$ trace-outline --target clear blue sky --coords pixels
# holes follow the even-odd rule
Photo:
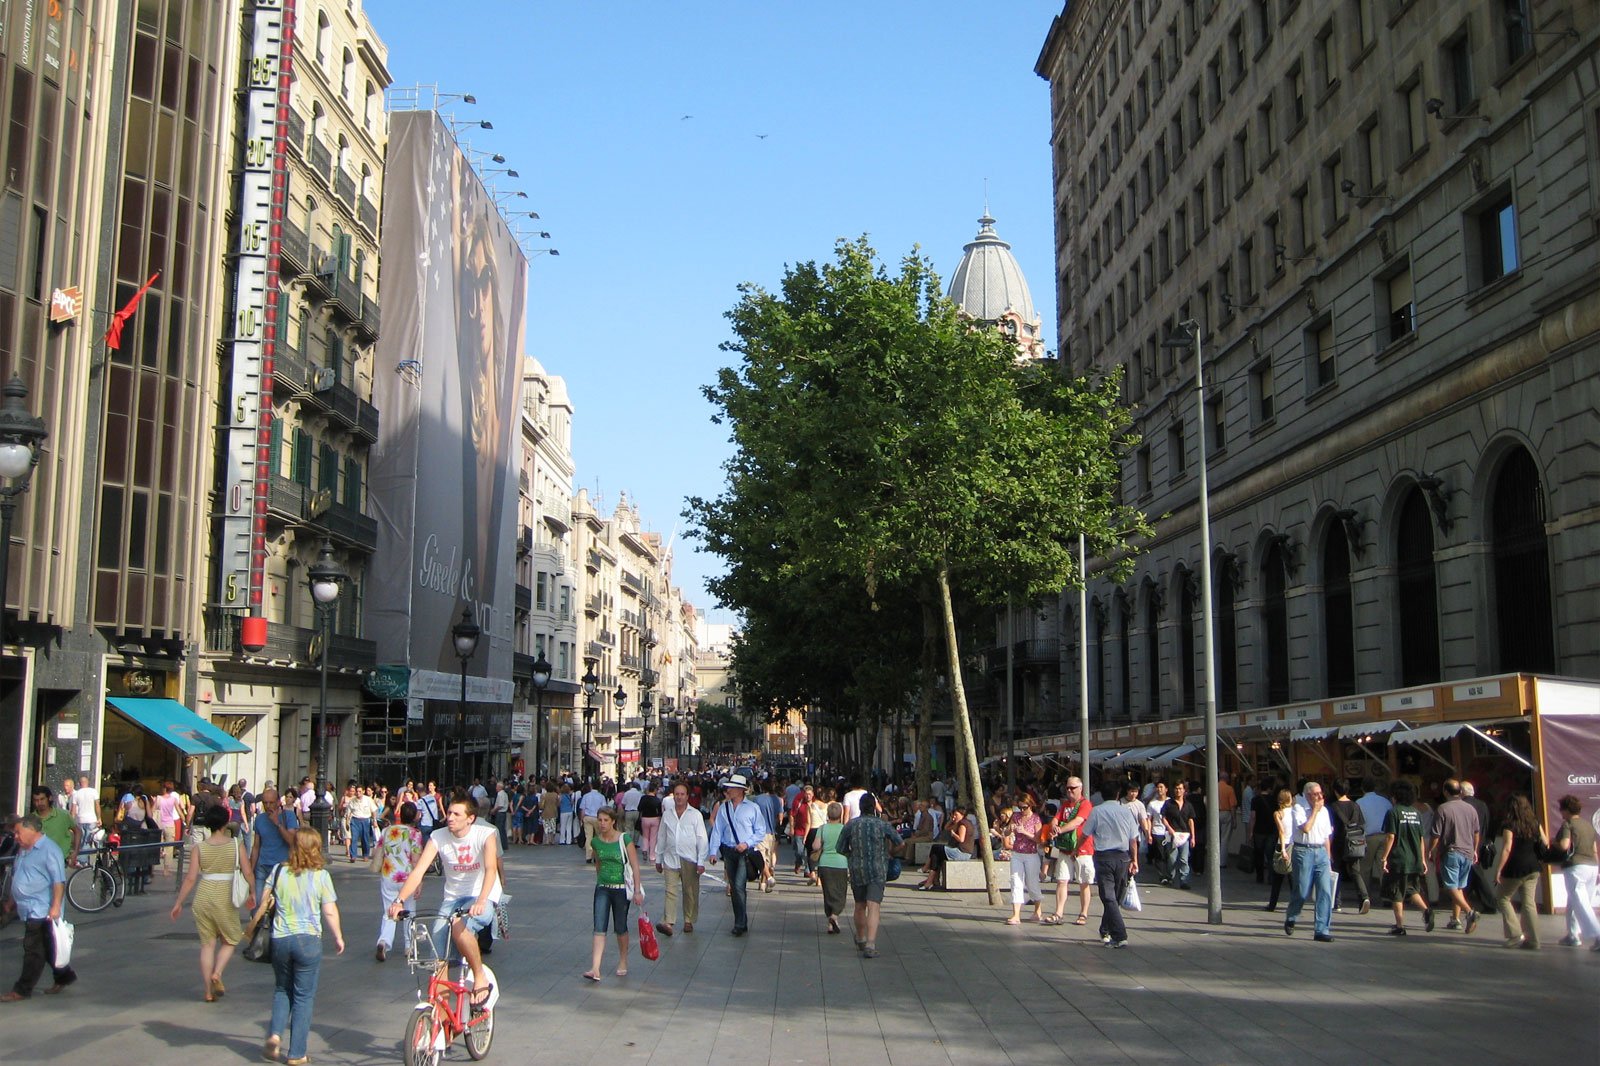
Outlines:
[[[567,382],[575,405],[574,447],[578,485],[600,493],[608,511],[623,490],[639,503],[646,526],[668,533],[679,527],[674,579],[713,620],[727,621],[702,585],[719,561],[695,555],[680,534],[684,498],[719,494],[729,445],[699,390],[732,358],[717,347],[730,336],[725,317],[743,280],[774,288],[788,263],[830,258],[835,239],[866,234],[890,263],[918,244],[947,281],[975,232],[987,185],[990,208],[1025,271],[1050,349],[1055,347],[1048,87],[1032,70],[1059,0],[972,2],[587,2],[366,0],[366,10],[386,45],[395,87],[426,83],[477,96],[477,106],[450,105],[458,116],[489,119],[495,129],[472,136],[473,147],[502,154],[521,177],[499,187],[524,189],[560,254],[531,261],[526,349]]]

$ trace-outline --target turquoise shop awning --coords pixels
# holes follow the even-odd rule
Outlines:
[[[107,703],[133,722],[160,740],[176,748],[188,757],[250,752],[250,748],[176,701],[162,698],[107,697]]]

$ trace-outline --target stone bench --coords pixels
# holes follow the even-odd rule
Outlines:
[[[931,841],[918,841],[910,844],[910,850],[903,860],[907,865],[920,868],[927,862],[931,847]]]
[[[949,891],[983,891],[987,888],[982,861],[977,856],[970,860],[953,862],[947,862],[944,867],[944,888]]]

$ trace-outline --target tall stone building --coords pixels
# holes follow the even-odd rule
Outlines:
[[[1600,4],[1590,0],[1341,0],[1249,0],[1094,0],[1068,4],[1053,22],[1035,70],[1050,83],[1062,369],[1075,375],[1121,373],[1140,441],[1124,460],[1121,495],[1157,520],[1131,580],[1117,585],[1091,573],[1089,618],[1074,619],[1076,594],[1063,598],[1066,632],[1087,623],[1090,707],[1099,722],[1138,721],[1195,714],[1201,674],[1197,471],[1202,433],[1210,482],[1219,705],[1223,711],[1284,705],[1514,671],[1600,677],[1600,514],[1595,505],[1600,396],[1600,192]],[[1180,343],[1185,321],[1197,324],[1206,404],[1197,411],[1194,354]]]

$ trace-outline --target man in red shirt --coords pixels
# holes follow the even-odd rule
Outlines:
[[[810,827],[809,822],[810,805],[814,800],[814,790],[812,785],[806,783],[796,794],[789,813],[790,818],[791,838],[795,854],[794,874],[810,874],[809,865],[810,861],[805,842]]]
[[[1080,912],[1073,924],[1086,926],[1090,907],[1090,891],[1096,880],[1093,857],[1094,845],[1092,836],[1082,835],[1079,831],[1093,810],[1092,803],[1084,796],[1082,780],[1071,776],[1066,783],[1066,796],[1057,815],[1053,845],[1057,856],[1056,877],[1056,901],[1052,924],[1059,924],[1063,919],[1069,884],[1078,884],[1080,896]]]

